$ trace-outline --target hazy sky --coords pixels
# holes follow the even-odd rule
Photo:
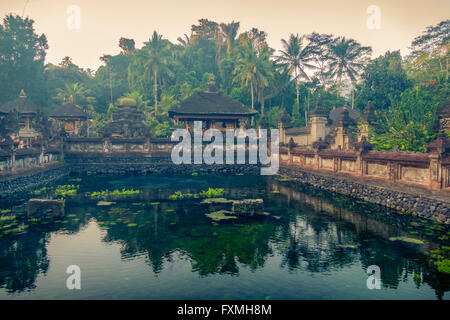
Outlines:
[[[372,46],[375,57],[389,50],[401,50],[401,54],[406,54],[412,39],[423,32],[426,26],[434,25],[450,17],[450,0],[278,0],[274,1],[264,0],[29,0],[24,15],[34,19],[37,33],[46,33],[49,45],[47,62],[59,63],[64,56],[69,55],[78,66],[95,69],[101,64],[99,57],[104,54],[115,54],[119,52],[118,42],[121,36],[135,39],[138,49],[149,38],[154,29],[173,42],[184,33],[190,35],[190,27],[203,17],[218,22],[229,22],[233,20],[241,22],[240,32],[256,27],[267,32],[269,45],[276,49],[280,49],[280,39],[288,37],[290,33],[306,34],[311,32],[330,33],[354,38],[362,44]],[[11,13],[21,15],[27,0],[0,0],[0,16]],[[381,13],[381,29],[369,29],[366,24],[369,16],[366,9],[371,5],[379,6]],[[80,7],[80,29],[69,29],[67,22],[70,17],[67,9],[71,4]]]

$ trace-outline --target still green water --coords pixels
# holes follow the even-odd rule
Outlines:
[[[300,186],[271,177],[249,176],[149,176],[67,177],[44,189],[36,190],[13,203],[3,203],[0,224],[0,299],[449,299],[450,276],[437,271],[433,263],[433,254],[449,246],[449,230],[440,225],[390,213],[385,209],[359,201]],[[197,200],[175,201],[168,199],[173,192],[195,193],[211,188],[224,188],[224,197],[228,199],[263,198],[267,216],[256,218],[242,218],[216,222],[204,215],[215,210]],[[57,185],[79,185],[76,193],[66,194],[65,217],[58,219],[29,219],[26,215],[26,201],[32,197],[54,197]],[[140,192],[101,206],[89,193],[116,189],[133,189]],[[66,268],[75,264],[81,269],[81,290],[68,290]],[[367,268],[371,265],[380,266],[382,289],[367,289]],[[394,241],[391,237],[411,237],[420,240],[418,244]]]

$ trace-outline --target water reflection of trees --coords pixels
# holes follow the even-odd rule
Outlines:
[[[165,260],[170,260],[174,251],[181,252],[192,261],[192,269],[202,275],[206,275],[214,273],[224,273],[235,274],[239,273],[238,262],[249,266],[254,270],[264,265],[267,256],[272,253],[268,240],[274,233],[277,226],[272,223],[257,222],[253,223],[232,224],[213,226],[210,220],[201,213],[195,212],[200,208],[187,208],[190,206],[180,206],[177,210],[171,211],[168,204],[160,204],[149,208],[145,208],[143,214],[129,216],[125,223],[115,224],[109,228],[105,241],[119,241],[123,243],[122,254],[126,257],[144,253],[148,254],[149,261],[155,273],[161,271]],[[132,232],[128,224],[136,224]],[[99,219],[111,219],[111,217],[99,216]]]
[[[408,222],[404,218],[385,214],[385,209],[355,200],[339,196],[330,201],[330,197],[312,195],[310,190],[304,189],[300,192],[295,188],[291,188],[275,183],[275,187],[279,189],[288,199],[286,207],[288,211],[293,207],[304,213],[297,216],[290,215],[291,222],[284,231],[288,236],[290,246],[284,261],[290,268],[298,268],[313,272],[323,272],[343,267],[359,260],[365,271],[371,265],[376,265],[380,267],[383,286],[389,288],[398,288],[399,284],[411,277],[418,287],[425,283],[429,284],[435,291],[438,298],[442,298],[444,294],[450,287],[450,276],[437,273],[434,268],[430,267],[429,258],[420,248],[390,241],[389,236],[409,236],[403,229]],[[277,199],[277,207],[283,204],[284,199]],[[347,245],[358,244],[355,248]],[[292,224],[298,227],[292,229]],[[302,260],[307,262],[301,265]],[[307,229],[312,228],[312,232]]]
[[[120,241],[124,244],[123,255],[147,254],[151,265],[155,272],[161,271],[165,261],[170,262],[174,252],[182,252],[184,257],[191,261],[193,271],[202,275],[217,274],[239,274],[239,264],[249,266],[252,271],[263,267],[268,257],[279,253],[282,257],[281,267],[285,267],[292,271],[298,270],[316,273],[321,273],[336,270],[358,262],[362,264],[364,271],[370,265],[375,264],[381,267],[383,286],[396,289],[401,282],[415,274],[423,274],[420,283],[427,283],[436,290],[437,297],[441,296],[450,287],[443,277],[436,278],[431,277],[434,273],[429,267],[426,256],[415,250],[407,250],[403,248],[395,248],[393,243],[375,233],[364,218],[358,221],[359,225],[355,225],[355,218],[349,218],[343,208],[334,208],[335,215],[318,214],[318,208],[307,202],[291,201],[287,203],[285,199],[280,197],[266,200],[272,208],[281,208],[276,214],[280,216],[279,220],[270,217],[262,220],[214,226],[203,215],[200,208],[180,205],[171,213],[169,204],[163,204],[147,209],[146,214],[134,216],[133,223],[143,226],[133,232],[125,231],[122,225],[108,229],[107,241]]]
[[[34,288],[34,284],[38,275],[47,272],[49,264],[49,260],[47,256],[46,246],[48,239],[47,233],[39,232],[29,232],[25,237],[21,237],[9,239],[3,239],[0,242],[0,287],[6,288],[8,292],[22,291]]]
[[[5,288],[8,293],[19,292],[33,289],[37,278],[39,274],[46,274],[50,261],[47,255],[47,246],[51,232],[58,231],[69,233],[75,233],[79,231],[82,226],[86,224],[89,218],[81,207],[75,218],[62,221],[50,219],[41,221],[44,224],[38,223],[31,223],[23,218],[16,223],[27,226],[26,231],[19,234],[3,235],[0,241],[0,288]]]
[[[360,263],[364,269],[373,264],[380,266],[383,285],[390,288],[397,288],[401,282],[415,274],[420,274],[421,278],[414,278],[418,286],[426,283],[435,289],[437,297],[441,297],[450,287],[448,276],[438,275],[429,266],[426,257],[416,250],[394,248],[392,243],[387,240],[388,235],[396,232],[396,226],[359,213],[358,207],[306,192],[298,192],[291,188],[269,184],[267,189],[277,186],[282,194],[267,193],[265,200],[267,210],[280,219],[269,217],[257,220],[241,220],[216,226],[204,216],[203,207],[192,204],[170,203],[140,204],[123,203],[108,207],[101,207],[85,205],[78,207],[71,206],[73,216],[62,223],[29,228],[26,234],[2,239],[0,243],[0,285],[11,291],[32,290],[38,274],[47,272],[49,261],[47,257],[46,244],[50,232],[63,229],[67,232],[77,232],[91,217],[96,219],[100,227],[106,229],[104,241],[121,243],[122,259],[132,259],[138,255],[145,255],[153,271],[157,274],[169,263],[175,259],[185,259],[191,262],[192,270],[202,276],[213,274],[239,274],[241,266],[247,266],[251,270],[262,268],[270,256],[281,255],[281,267],[293,272],[302,271],[321,273],[340,269],[355,263]],[[228,194],[238,195],[238,189],[231,189]],[[254,197],[260,190],[255,189]],[[370,210],[362,206],[362,210]]]

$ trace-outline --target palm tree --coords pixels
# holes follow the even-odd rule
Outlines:
[[[255,73],[256,67],[256,60],[257,58],[256,53],[253,49],[253,47],[248,46],[244,46],[242,50],[239,53],[239,57],[237,61],[237,64],[233,72],[234,77],[233,82],[240,82],[241,87],[246,87],[250,86],[251,100],[251,106],[254,110],[254,90],[256,86],[256,77]]]
[[[222,51],[223,41],[223,37],[224,35],[221,29],[222,28],[216,28],[216,40],[217,42],[216,55],[215,59],[217,64],[219,65],[219,63]]]
[[[310,45],[313,49],[313,55],[315,64],[318,70],[313,76],[319,80],[320,80],[320,86],[324,87],[324,88],[332,86],[332,79],[330,79],[330,72],[328,69],[329,58],[330,54],[329,53],[331,45],[335,43],[338,40],[331,34],[321,34],[314,32],[307,36]]]
[[[241,23],[233,21],[232,22],[227,24],[223,23],[220,24],[221,31],[222,31],[226,38],[227,48],[227,55],[231,55],[232,46],[234,43]]]
[[[64,89],[57,88],[57,95],[53,98],[57,101],[62,104],[67,103],[71,103],[78,106],[83,108],[86,111],[92,111],[93,107],[92,105],[95,101],[94,97],[90,96],[91,90],[85,88],[83,84],[77,83],[71,83],[65,85]]]
[[[59,65],[65,67],[67,67],[73,64],[72,60],[69,56],[65,56],[62,60]]]
[[[264,115],[264,108],[265,104],[264,89],[269,86],[269,79],[273,79],[274,75],[273,71],[275,68],[274,62],[270,60],[270,55],[271,57],[273,51],[267,47],[262,47],[258,55],[257,64],[256,81],[258,88],[259,101],[261,104],[261,114]]]
[[[329,69],[331,73],[331,77],[335,79],[335,84],[342,84],[343,79],[348,78],[353,84],[357,81],[358,74],[364,67],[367,63],[370,57],[372,51],[371,47],[363,47],[356,41],[352,39],[345,39],[345,37],[341,37],[335,42],[330,45],[330,52],[329,61],[330,59]]]
[[[169,50],[169,41],[162,39],[162,35],[159,35],[155,30],[149,42],[146,43],[144,47],[137,55],[143,60],[143,64],[145,72],[145,75],[153,80],[153,89],[155,108],[155,113],[157,113],[158,107],[158,82],[163,74],[172,75],[172,73],[168,66]]]
[[[145,111],[149,112],[149,101],[147,100],[145,100],[144,95],[141,94],[137,91],[132,91],[123,95],[123,98],[130,98],[136,101],[136,107],[138,110]]]
[[[177,38],[177,39],[181,46],[184,46],[182,47],[187,48],[190,44],[190,40],[191,40],[189,36],[185,34],[184,33],[184,38],[180,37]]]
[[[308,68],[313,69],[317,67],[309,63],[313,58],[314,51],[311,45],[303,46],[303,42],[304,36],[302,36],[291,34],[289,40],[282,39],[283,50],[280,50],[281,55],[277,57],[277,61],[283,63],[287,64],[289,67],[289,73],[293,76],[296,86],[296,95],[297,93],[296,101],[299,105],[299,82],[301,78],[309,79],[306,70]]]
[[[251,100],[251,106],[254,110],[254,101],[255,91],[259,89],[260,93],[263,89],[263,88],[268,86],[268,79],[271,75],[271,62],[268,58],[271,52],[267,51],[260,55],[258,55],[250,40],[246,44],[242,45],[242,48],[239,53],[236,66],[233,72],[234,77],[233,82],[239,81],[242,87],[246,87],[250,86]]]
[[[109,77],[110,96],[110,104],[113,104],[113,96],[112,83],[111,66],[112,60],[112,56],[110,55],[104,55],[99,59],[103,62],[104,62],[107,68]]]

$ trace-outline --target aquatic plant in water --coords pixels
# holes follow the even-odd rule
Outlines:
[[[450,274],[450,247],[448,246],[442,246],[442,248],[436,250],[432,250],[431,253],[431,258],[430,262],[436,266],[438,272],[446,274]]]
[[[437,270],[441,273],[450,274],[450,259],[444,259],[440,261],[438,261],[436,262]]]
[[[224,190],[223,188],[207,188],[209,189],[205,191],[205,190],[200,192],[200,197],[203,198],[215,198],[222,197]]]
[[[203,190],[199,193],[183,193],[179,191],[177,191],[173,194],[169,196],[170,201],[171,200],[177,200],[196,199],[213,198],[217,198],[222,197],[224,190],[223,188],[208,188],[208,190]]]
[[[35,190],[31,192],[34,195],[40,195],[45,192],[47,191],[47,187],[42,187],[42,188]]]
[[[77,194],[77,190],[79,189],[79,185],[58,185],[56,189],[54,194],[58,197],[59,196],[63,197],[70,196],[75,196],[73,195]]]
[[[103,200],[107,197],[121,198],[125,198],[139,194],[140,194],[141,190],[127,189],[118,190],[117,189],[113,191],[105,190],[91,193],[90,195],[91,199],[101,200],[102,198]]]
[[[205,215],[215,221],[218,221],[230,219],[237,219],[237,216],[233,215],[233,213],[229,211],[225,210],[219,210]]]

